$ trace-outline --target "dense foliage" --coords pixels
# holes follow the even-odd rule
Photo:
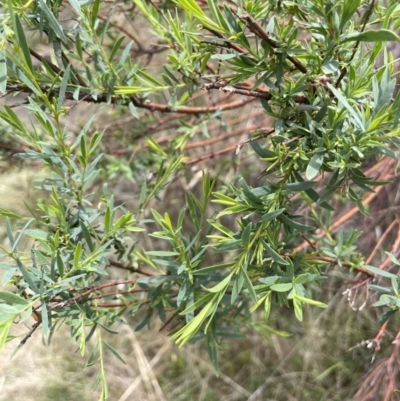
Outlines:
[[[300,322],[306,305],[324,308],[313,292],[332,266],[345,267],[358,284],[381,296],[374,305],[382,308],[381,326],[397,315],[400,308],[397,272],[387,270],[399,264],[397,239],[384,266],[372,266],[358,246],[364,233],[354,230],[333,232],[342,225],[335,210],[351,204],[368,217],[368,196],[373,196],[394,176],[400,125],[400,97],[397,93],[393,57],[384,45],[399,41],[400,7],[397,1],[326,0],[270,1],[153,1],[138,0],[118,2],[41,0],[33,1],[8,0],[2,7],[0,38],[0,89],[9,103],[0,110],[3,167],[17,165],[42,170],[35,182],[38,193],[34,207],[27,202],[27,217],[2,208],[9,244],[2,246],[3,290],[0,294],[0,346],[13,339],[12,324],[35,321],[15,350],[19,349],[40,325],[45,343],[51,340],[58,325],[67,324],[89,366],[98,361],[102,400],[108,397],[102,356],[107,349],[122,358],[102,337],[103,330],[111,332],[127,319],[140,330],[159,318],[179,345],[204,338],[216,370],[218,345],[222,338],[240,336],[243,326],[251,326],[263,335],[286,335],[269,322],[271,308],[286,306]],[[204,153],[202,147],[231,140],[230,134],[213,137],[211,126],[228,127],[239,117],[249,115],[256,104],[262,106],[262,124],[238,130],[247,137],[229,142],[229,146]],[[202,182],[186,189],[186,207],[176,214],[161,202],[168,186],[181,176]],[[78,131],[71,128],[71,113],[82,104],[102,104]],[[256,181],[238,166],[238,180],[223,154],[250,155]],[[134,184],[128,204],[116,193],[117,181],[122,177]],[[105,129],[94,128],[105,110],[113,111]],[[139,37],[123,25],[127,19],[142,25]],[[194,166],[200,164],[205,170],[200,177]],[[169,137],[157,135],[168,129],[174,133]],[[204,135],[204,141],[193,142],[194,135]],[[376,276],[388,279],[372,284]],[[96,344],[85,350],[91,338]],[[377,68],[380,56],[385,62]]]

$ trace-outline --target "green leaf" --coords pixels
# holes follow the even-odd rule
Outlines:
[[[320,199],[320,195],[313,189],[311,188],[304,191],[309,196],[312,201],[318,204],[323,208],[327,210],[334,211],[335,209],[327,203],[325,202],[321,202],[321,204],[318,203]],[[294,174],[296,178],[299,182],[303,182],[304,181],[300,175],[299,176],[298,172],[294,172]]]
[[[35,283],[34,279],[34,275],[28,272],[24,266],[19,258],[16,258],[16,260],[18,267],[20,270],[24,278],[24,279],[29,286],[35,293],[39,294],[40,292],[38,288]]]
[[[232,268],[231,267],[235,264],[231,262],[232,263],[225,263],[211,266],[207,267],[197,270],[191,272],[191,274],[196,275],[208,274],[212,272],[224,269]]]
[[[171,251],[145,251],[146,255],[153,256],[162,256],[166,257],[173,256],[178,256],[179,254],[179,252]]]
[[[109,234],[110,230],[111,232],[112,220],[112,214],[110,206],[107,206],[105,214],[104,223],[105,234]]]
[[[242,233],[241,239],[243,248],[245,250],[249,249],[248,248],[250,243],[250,239],[252,227],[252,223],[250,222]]]
[[[61,278],[61,280],[64,276],[64,263],[62,259],[61,255],[59,251],[57,251],[57,258],[56,256],[57,267],[59,274]]]
[[[20,20],[16,14],[15,16],[15,25],[17,30],[16,34],[17,34],[19,44],[23,52],[25,61],[26,61],[26,64],[31,72],[33,72],[33,67],[29,48],[24,31],[21,24]]]
[[[400,266],[400,260],[396,259],[394,255],[389,252],[385,252],[386,254],[390,259],[393,263],[399,266]]]
[[[232,274],[230,274],[226,277],[219,283],[213,287],[208,289],[207,287],[206,290],[212,293],[217,293],[226,289],[228,286],[232,278]]]
[[[273,249],[262,239],[262,243],[264,248],[272,259],[279,264],[286,265],[290,264],[286,261]]]
[[[218,377],[218,375],[219,369],[217,351],[217,344],[215,340],[213,335],[211,335],[210,331],[208,331],[207,336],[207,343],[208,353],[211,361],[213,365],[215,371]]]
[[[270,287],[271,289],[272,290],[278,292],[286,292],[292,289],[293,288],[293,284],[291,283],[281,283],[279,284],[275,284]]]
[[[273,156],[273,153],[262,147],[258,142],[254,140],[250,142],[251,147],[252,147],[256,154],[262,158],[268,158]]]
[[[347,100],[334,86],[329,83],[327,83],[327,85],[339,102],[348,110],[350,114],[353,118],[353,121],[356,123],[357,127],[364,131],[365,131],[365,127],[358,114],[354,108],[350,106],[350,105]]]
[[[272,212],[269,212],[264,215],[263,215],[261,220],[265,223],[269,222],[275,219],[285,211],[285,209],[283,208],[281,209],[279,209]]]
[[[244,284],[247,289],[249,292],[250,297],[255,304],[257,301],[257,296],[255,292],[254,287],[251,281],[248,276],[246,271],[242,268],[241,269],[241,273],[243,276],[244,280]]]
[[[388,148],[381,146],[375,146],[371,147],[371,150],[376,152],[387,156],[390,157],[395,160],[400,160],[400,156],[399,152],[395,152],[392,150]],[[400,108],[399,109],[400,111]]]
[[[397,296],[399,295],[398,292],[398,278],[391,278],[392,287],[394,292]]]
[[[81,6],[79,0],[69,0],[69,2],[74,9],[77,13],[79,16],[81,12]]]
[[[294,297],[293,302],[295,314],[296,318],[300,321],[304,320],[303,319],[302,303],[301,302],[297,297]]]
[[[11,125],[15,128],[23,133],[27,132],[26,128],[24,124],[10,107],[6,105],[4,105],[4,109],[7,113],[2,113],[0,109],[0,115],[2,119],[4,119],[7,123]]]
[[[165,282],[169,282],[178,280],[180,278],[179,276],[167,275],[161,275],[159,276],[155,276],[145,277],[138,279],[137,283],[151,284],[158,285]]]
[[[42,322],[43,335],[46,336],[48,335],[49,329],[49,323],[47,306],[45,302],[43,301],[42,301],[41,320],[42,318],[41,324]]]
[[[49,236],[50,235],[46,232],[42,230],[36,229],[27,229],[23,231],[24,234],[35,239],[42,239],[46,240]]]
[[[67,40],[64,34],[63,28],[62,27],[59,23],[55,17],[52,12],[43,0],[39,0],[39,3],[47,18],[50,26],[61,40],[66,44]]]
[[[75,249],[74,254],[74,267],[78,267],[79,265],[80,260],[82,252],[82,243],[80,242],[78,242]]]
[[[62,81],[59,88],[59,93],[57,105],[59,110],[61,110],[62,107],[64,102],[65,92],[66,94],[67,85],[69,81],[70,77],[70,65],[68,65],[64,72]]]
[[[163,68],[165,72],[171,80],[172,80],[176,83],[178,84],[180,83],[179,80],[178,80],[167,66],[163,66]]]
[[[112,62],[113,62],[113,58],[120,47],[122,43],[125,38],[125,36],[122,36],[115,42],[110,53],[109,57],[109,61]]]
[[[136,117],[134,118],[139,119],[140,117],[139,113],[138,113],[137,109],[133,103],[134,102],[129,102],[129,105],[128,106],[131,113],[133,117]]]
[[[237,275],[236,275],[232,289],[231,296],[231,304],[233,305],[238,296],[242,289],[244,282],[244,271],[241,267],[240,269]]]
[[[281,337],[288,337],[292,336],[292,334],[281,330],[278,330],[267,325],[263,322],[255,322],[250,324],[253,326],[259,331],[261,335],[263,335],[261,331],[263,330],[271,334],[274,334]]]
[[[189,341],[196,333],[204,322],[207,317],[215,311],[218,305],[214,300],[218,299],[218,295],[214,294],[212,300],[202,309],[198,315],[194,317],[191,321],[178,331],[170,338],[175,339],[177,343],[181,343],[182,346]]]
[[[86,226],[85,221],[84,223],[81,219],[79,223],[81,228],[81,229],[87,245],[88,246],[90,251],[93,252],[95,248],[92,240],[92,237],[89,230]]]
[[[342,15],[340,19],[340,23],[339,30],[342,30],[344,27],[350,20],[354,15],[356,11],[360,4],[361,0],[348,0],[343,3]]]
[[[217,219],[221,217],[221,216],[238,213],[252,210],[252,208],[246,205],[238,204],[235,206],[233,206],[226,209],[220,212],[216,217]]]
[[[211,59],[226,60],[231,59],[239,56],[237,55],[239,54],[215,54],[211,56]]]
[[[96,27],[95,26],[96,21],[100,5],[100,0],[94,0],[94,4],[93,5],[91,18],[92,28]]]
[[[95,357],[99,350],[99,342],[96,342],[90,354],[85,366],[85,369],[93,365],[93,361]],[[94,327],[96,327],[95,325]]]
[[[318,301],[316,301],[312,299],[307,298],[297,295],[295,295],[294,298],[299,300],[303,303],[309,304],[314,306],[322,308],[326,308],[327,306],[326,304]]]
[[[218,6],[218,0],[208,0],[207,2],[211,12],[214,18],[223,29],[228,32],[230,31],[229,27],[227,23]]]
[[[11,317],[7,322],[0,324],[0,350],[1,352],[4,347],[4,346],[7,341],[8,334],[12,324],[13,324],[14,318],[15,317]],[[17,317],[16,315],[15,318]]]
[[[315,153],[310,160],[306,170],[306,179],[311,180],[317,176],[323,163],[324,158],[324,154],[322,153]]]
[[[176,1],[184,10],[188,11],[196,17],[199,21],[205,28],[209,28],[218,32],[223,33],[224,33],[224,30],[217,24],[209,18],[208,18],[204,12],[200,7],[195,0],[176,0]]]
[[[389,278],[395,278],[396,280],[397,276],[396,275],[381,269],[369,265],[365,265],[363,268],[371,272],[376,275]]]
[[[104,340],[102,340],[102,343],[117,357],[122,363],[126,364],[126,363],[120,354],[108,343]]]
[[[7,67],[6,56],[4,52],[5,51],[0,51],[0,93],[6,93],[7,81]]]
[[[0,217],[6,217],[10,218],[21,219],[21,216],[10,211],[6,210],[2,208],[0,208]]]
[[[198,300],[189,306],[183,311],[179,314],[182,315],[184,315],[194,311],[203,304],[208,301],[214,296],[212,293],[208,293]]]
[[[247,184],[242,177],[241,177],[239,181],[243,189],[243,193],[246,198],[251,202],[248,203],[252,203],[252,202],[257,205],[262,205],[262,200],[252,192],[250,188]]]
[[[114,93],[117,95],[128,95],[147,92],[163,91],[166,90],[171,89],[174,87],[168,86],[151,86],[147,87],[129,86],[114,86]]]
[[[385,42],[389,41],[400,42],[400,37],[396,33],[391,30],[382,29],[380,30],[370,30],[362,32],[358,32],[347,34],[342,36],[342,42],[354,41],[359,42]]]
[[[303,231],[312,231],[316,228],[311,226],[310,226],[299,223],[293,220],[284,214],[283,213],[280,217],[285,224],[298,230]]]
[[[304,182],[299,182],[283,184],[282,187],[285,190],[297,192],[298,191],[304,191],[316,185],[318,183],[315,181],[302,181]]]
[[[0,291],[0,299],[10,304],[14,304],[23,305],[25,306],[29,304],[29,302],[23,298],[13,293],[9,292]]]
[[[272,291],[268,291],[267,295],[265,298],[264,310],[265,312],[265,320],[269,319],[271,309],[272,301],[271,303],[272,297]]]

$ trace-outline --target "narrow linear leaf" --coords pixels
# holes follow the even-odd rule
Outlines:
[[[39,0],[39,3],[47,18],[50,26],[61,40],[65,43],[67,43],[67,40],[64,34],[63,28],[62,27],[57,20],[52,12],[43,0]]]
[[[264,248],[272,259],[279,264],[286,265],[290,264],[282,258],[279,254],[262,239],[262,243]]]
[[[126,363],[120,354],[108,343],[104,340],[102,342],[122,363],[126,364]]]
[[[326,308],[327,306],[328,305],[322,302],[316,301],[312,299],[307,298],[297,295],[295,295],[295,298],[299,299],[302,303],[309,304],[318,307],[322,308]]]
[[[10,211],[6,210],[2,208],[0,208],[0,217],[6,217],[10,218],[21,219],[21,216]]]
[[[9,292],[0,291],[0,299],[10,304],[27,305],[29,304],[29,302],[23,298],[13,293]]]
[[[2,51],[0,51],[0,93],[4,94],[5,92],[6,94],[7,80],[7,65],[5,53]]]
[[[244,284],[248,291],[251,299],[254,303],[257,303],[257,296],[252,283],[248,276],[246,271],[243,269],[241,269],[241,273],[243,276],[244,280]]]
[[[275,219],[285,211],[285,209],[281,208],[283,209],[279,209],[272,212],[269,212],[264,215],[263,215],[261,220],[266,223],[267,222],[269,222]]]
[[[19,258],[16,258],[16,260],[18,267],[20,270],[24,278],[24,279],[30,287],[35,293],[39,294],[40,292],[37,286],[34,281],[33,274],[29,273],[28,272],[25,268],[23,264]]]
[[[33,72],[33,67],[29,48],[23,28],[21,23],[20,20],[16,14],[15,17],[15,23],[18,35],[18,38],[19,44],[23,52],[26,64],[31,72]]]
[[[334,86],[329,83],[327,83],[327,85],[337,99],[349,112],[353,118],[353,121],[356,123],[357,127],[364,131],[365,129],[364,125],[355,109],[349,104],[347,100]]]
[[[292,289],[293,288],[293,284],[291,283],[281,283],[279,284],[275,284],[270,287],[271,289],[272,290],[278,292],[286,292]]]
[[[64,72],[63,78],[61,83],[60,86],[59,92],[58,101],[57,105],[59,110],[62,108],[66,91],[67,85],[69,81],[70,73],[70,65],[68,65]]]
[[[297,229],[301,231],[311,231],[315,229],[315,227],[310,226],[299,223],[293,220],[284,214],[283,213],[280,217],[285,224],[293,228]]]
[[[389,278],[397,278],[397,276],[396,275],[381,269],[369,265],[365,265],[364,268],[365,269],[371,272],[376,275]]]
[[[282,187],[284,190],[295,191],[304,191],[316,185],[318,183],[315,181],[301,181],[303,182],[288,183],[283,185]]]
[[[380,30],[369,30],[364,32],[360,32],[352,33],[345,35],[342,39],[343,42],[353,41],[362,42],[385,42],[389,41],[398,42],[400,41],[400,37],[396,33],[391,30],[382,29]]]
[[[317,176],[323,163],[324,157],[325,156],[321,153],[315,153],[310,160],[306,170],[306,179],[311,180]]]
[[[231,274],[226,277],[219,283],[213,287],[209,289],[205,289],[208,291],[212,293],[217,293],[227,288],[232,278],[232,274]]]
[[[42,308],[41,313],[42,321],[43,335],[46,337],[48,335],[49,329],[49,323],[47,306],[45,302],[43,300],[42,302]]]

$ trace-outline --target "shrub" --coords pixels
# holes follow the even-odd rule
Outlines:
[[[8,0],[3,9],[0,54],[0,90],[11,103],[0,112],[3,122],[2,159],[9,169],[17,156],[23,168],[41,168],[45,177],[34,180],[39,193],[35,206],[27,209],[29,217],[1,208],[0,215],[5,218],[9,246],[2,246],[5,291],[0,292],[1,327],[0,346],[15,338],[9,332],[13,324],[37,320],[16,348],[17,352],[39,326],[47,343],[62,322],[68,324],[83,356],[90,340],[95,337],[86,365],[99,362],[100,399],[108,398],[102,355],[106,349],[122,358],[101,336],[130,316],[138,317],[137,331],[159,318],[163,326],[172,325],[171,337],[179,344],[205,339],[211,360],[218,371],[217,349],[220,339],[239,335],[242,327],[249,326],[264,334],[286,335],[269,322],[271,307],[288,306],[301,322],[305,306],[326,307],[315,295],[316,284],[329,277],[329,266],[345,268],[357,287],[381,294],[375,306],[383,307],[382,330],[399,309],[397,275],[388,269],[398,262],[399,237],[395,240],[386,260],[379,267],[370,266],[374,253],[365,261],[367,249],[360,246],[366,233],[355,230],[340,230],[347,217],[359,212],[368,217],[368,205],[394,176],[397,153],[400,113],[400,98],[395,91],[394,59],[384,44],[400,40],[394,32],[399,26],[400,9],[396,2],[331,1],[269,2],[254,1],[228,2],[183,0],[159,2],[135,0],[130,4],[49,0],[30,1]],[[170,184],[181,176],[195,183],[199,173],[192,168],[201,163],[206,170],[201,173],[201,189],[185,190],[185,207],[178,214],[160,202]],[[102,105],[76,133],[71,127],[73,108],[86,104]],[[241,174],[245,177],[228,176],[232,166],[222,156],[230,153],[235,158],[251,155]],[[132,206],[125,203],[116,187],[121,176],[132,184]],[[232,134],[209,135],[214,126],[229,129],[235,125],[247,137],[237,141]],[[229,145],[203,154],[203,147],[225,142]],[[249,115],[255,122],[249,130],[239,124]],[[129,21],[139,21],[140,31],[128,27]],[[106,129],[94,128],[103,117]],[[375,68],[379,56],[385,60],[381,67]],[[387,282],[372,283],[376,278],[387,278]],[[204,141],[192,141],[201,132]],[[255,105],[260,105],[262,112],[255,115]]]

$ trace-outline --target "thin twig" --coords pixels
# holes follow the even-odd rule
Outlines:
[[[83,100],[89,103],[95,103],[95,104],[112,102],[124,105],[128,105],[131,101],[135,107],[149,110],[153,112],[192,114],[206,114],[221,111],[231,110],[242,107],[247,104],[254,101],[254,98],[246,99],[241,99],[233,102],[215,106],[202,106],[198,107],[182,106],[173,107],[169,105],[151,102],[146,99],[139,99],[133,95],[122,96],[120,95],[112,95],[108,99],[108,95],[88,88],[82,88],[82,90],[79,94],[79,98],[75,99],[73,92],[66,91],[65,95],[65,99],[69,100]],[[32,93],[32,90],[28,86],[12,84],[7,83],[7,93],[18,92]],[[51,89],[50,87],[44,86],[41,90],[57,97],[59,93],[59,89]],[[83,90],[90,90],[89,97],[88,98],[88,93],[84,93]],[[97,95],[93,97],[95,93]]]
[[[228,47],[248,57],[254,60],[254,58],[247,53],[245,49],[242,48],[234,43],[233,43],[224,37],[223,34],[220,33],[209,28],[206,28],[207,30],[217,37],[223,40],[225,40]]]
[[[141,51],[143,50],[142,46],[139,39],[136,35],[129,31],[125,28],[116,23],[111,21],[108,21],[108,16],[107,17],[101,16],[103,15],[98,15],[97,17],[104,22],[107,22],[107,20],[109,24],[123,33],[129,38],[133,40],[138,47],[138,50]]]
[[[272,99],[272,95],[269,91],[259,90],[253,90],[238,88],[234,86],[226,85],[220,82],[212,82],[214,83],[204,84],[203,89],[207,90],[216,89],[227,94],[237,94],[250,97],[262,98],[268,100]],[[295,103],[304,104],[308,103],[308,99],[304,96],[295,96],[294,99]]]
[[[393,228],[397,223],[397,219],[396,221],[395,219],[385,231],[380,238],[377,243],[370,255],[366,261],[365,264],[369,265],[372,261],[377,252],[386,238],[387,236]]]
[[[93,292],[95,292],[107,287],[116,286],[122,284],[132,284],[134,283],[139,279],[135,278],[133,279],[119,280],[112,282],[107,283],[92,287],[79,294],[74,297],[55,304],[49,309],[51,310],[61,308],[68,306],[89,295]]]
[[[371,272],[360,267],[355,266],[350,263],[341,261],[341,265],[347,268],[353,269],[363,273],[369,276],[374,276]],[[312,256],[307,260],[313,260],[327,262],[333,264],[338,264],[338,263],[337,259],[331,257],[321,256]]]
[[[237,145],[233,145],[226,148],[220,150],[214,151],[216,152],[211,152],[202,156],[192,159],[185,163],[188,165],[195,164],[197,164],[196,163],[210,159],[211,159],[222,154],[228,153],[236,149]]]
[[[367,23],[372,13],[372,11],[374,7],[375,0],[372,0],[363,25],[360,32],[364,32]],[[347,72],[347,67],[343,67],[341,71],[341,73],[335,85],[336,88],[338,88],[340,84],[340,83],[346,74]],[[347,64],[350,64],[353,59],[355,55],[360,42],[356,42],[353,47],[353,52]]]
[[[101,308],[111,308],[126,307],[130,305],[130,303],[114,302],[104,302],[102,303],[96,303],[96,307]]]
[[[138,273],[147,276],[154,276],[157,274],[155,274],[139,268],[135,268],[130,266],[128,266],[122,263],[117,261],[109,260],[110,265],[123,269],[127,270],[134,273]]]
[[[32,335],[40,325],[41,323],[41,321],[39,321],[34,324],[33,325],[31,329],[25,337],[21,340],[20,345],[24,345],[27,341]]]
[[[62,71],[59,67],[47,60],[45,58],[35,51],[33,49],[29,48],[29,53],[39,61],[43,63],[44,62],[46,62],[49,67],[57,74],[59,74],[62,76],[63,76]]]
[[[173,314],[172,314],[170,318],[163,324],[159,330],[159,332],[163,331],[166,326],[178,315],[180,311],[178,310]]]
[[[275,129],[270,129],[272,130],[265,131],[260,134],[259,135],[248,139],[238,144],[235,151],[235,154],[238,154],[240,151],[243,145],[262,139],[267,137],[275,132]]]
[[[277,42],[270,38],[269,34],[265,31],[251,15],[247,13],[244,13],[241,18],[243,21],[247,22],[247,25],[250,31],[252,32],[267,43],[274,49],[279,48],[279,46]],[[307,69],[299,60],[292,56],[287,55],[287,59],[293,63],[297,69],[303,73],[307,73]]]

